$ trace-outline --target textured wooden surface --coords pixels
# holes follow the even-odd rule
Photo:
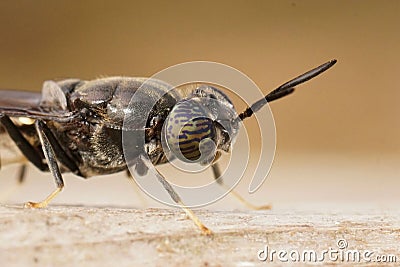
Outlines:
[[[54,206],[41,210],[32,210],[2,205],[0,209],[0,266],[109,266],[113,265],[124,266],[260,266],[283,265],[277,258],[272,262],[261,262],[256,254],[267,245],[270,250],[302,251],[306,249],[312,249],[321,254],[324,249],[338,249],[337,241],[343,239],[348,243],[346,250],[354,249],[375,251],[375,255],[395,255],[400,261],[400,211],[340,212],[324,212],[279,210],[252,212],[238,212],[197,210],[196,212],[206,225],[214,231],[213,237],[202,236],[190,221],[186,219],[182,211],[175,209],[133,209],[67,206]],[[324,264],[342,265],[346,263],[339,260],[333,262],[325,258]],[[374,266],[377,264],[360,261],[359,266]],[[356,264],[350,261],[349,265]]]

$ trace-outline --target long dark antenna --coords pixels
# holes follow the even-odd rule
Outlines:
[[[317,76],[332,67],[338,60],[334,59],[315,68],[287,82],[283,84],[271,92],[263,98],[259,100],[246,109],[245,111],[238,115],[237,119],[243,120],[252,116],[254,112],[256,112],[262,108],[267,102],[271,102],[278,99],[290,94],[294,92],[295,88],[294,87],[311,79]]]

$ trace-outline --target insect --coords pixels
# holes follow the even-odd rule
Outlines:
[[[235,117],[230,114],[236,114],[232,103],[222,91],[212,86],[204,85],[194,90],[185,98],[173,91],[168,91],[168,86],[160,80],[146,81],[149,96],[144,96],[142,101],[132,106],[128,105],[130,100],[138,89],[147,79],[143,78],[112,77],[88,81],[73,79],[45,82],[41,94],[16,91],[0,91],[0,134],[8,134],[24,157],[42,171],[50,171],[58,187],[42,202],[26,202],[25,207],[44,208],[64,187],[62,172],[71,172],[84,178],[100,175],[126,171],[128,166],[125,160],[122,145],[123,120],[126,112],[140,115],[143,107],[148,102],[147,97],[155,97],[159,100],[151,109],[149,116],[145,118],[144,139],[143,147],[133,146],[135,158],[134,165],[139,174],[147,172],[149,164],[158,165],[168,163],[167,152],[181,152],[177,157],[182,160],[191,161],[201,160],[203,164],[211,163],[214,177],[222,186],[221,175],[216,159],[223,152],[229,152],[239,127],[238,123],[250,117],[268,103],[293,93],[294,87],[317,76],[334,65],[337,60],[331,60],[283,84],[249,107]],[[183,102],[188,98],[207,99],[215,99],[219,102],[213,111],[203,107],[203,112],[214,112],[214,120],[206,118],[190,122],[190,117],[197,107]],[[211,232],[182,201],[167,180],[158,172],[157,177],[174,201],[181,206],[203,233],[207,234]],[[206,138],[212,140],[216,146],[201,158],[200,146]],[[173,118],[183,115],[189,119],[183,128],[176,128]],[[171,151],[164,151],[160,141],[165,133]],[[228,127],[222,127],[220,120],[229,121]],[[251,207],[256,209],[238,195],[233,193]],[[179,133],[174,136],[174,131]],[[178,134],[186,131],[186,134]]]

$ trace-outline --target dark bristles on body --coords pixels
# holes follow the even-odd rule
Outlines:
[[[287,82],[277,88],[264,97],[253,104],[240,114],[238,116],[236,119],[243,120],[252,116],[256,112],[262,108],[267,102],[271,102],[278,99],[288,95],[294,92],[295,88],[294,87],[311,79],[315,77],[332,67],[338,60],[334,59],[315,68]]]

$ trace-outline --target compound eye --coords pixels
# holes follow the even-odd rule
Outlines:
[[[200,159],[202,154],[206,156],[214,152],[215,145],[213,146],[214,143],[211,138],[213,137],[213,126],[212,121],[206,118],[195,118],[184,125],[181,129],[178,137],[179,141],[179,147],[180,151],[185,158],[190,161],[196,161]]]
[[[216,150],[216,146],[213,140],[215,137],[215,127],[212,120],[206,117],[200,106],[195,103],[190,101],[177,104],[173,109],[170,114],[165,125],[166,140],[169,148],[177,158],[185,162],[192,163],[207,163],[214,158]]]

